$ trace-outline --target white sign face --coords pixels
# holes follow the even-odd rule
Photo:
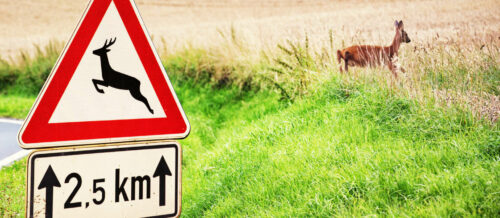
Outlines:
[[[57,150],[37,151],[31,154],[28,160],[27,195],[26,217],[149,217],[153,216],[172,217],[179,216],[181,200],[181,154],[180,145],[176,142],[164,142],[162,143],[99,147],[75,148]]]
[[[26,148],[57,147],[66,146],[173,139],[186,138],[190,131],[190,126],[161,62],[133,0],[91,0],[88,7],[48,78],[18,135],[18,140],[21,147]]]
[[[166,116],[153,88],[146,72],[130,37],[114,3],[115,2],[111,2],[86,50],[83,55],[67,87],[49,121],[49,123],[60,123],[90,121],[116,120],[127,119],[154,118],[164,118]],[[101,69],[103,66],[102,62],[104,58],[108,61],[109,65],[113,70],[128,76],[128,79],[134,78],[140,82],[137,86],[137,96],[145,96],[142,102],[134,98],[130,89],[121,89],[106,85],[101,85],[98,81],[103,81],[107,79]],[[93,52],[104,46],[106,41],[108,42],[108,52],[103,53]],[[97,89],[102,90],[102,93],[95,90]],[[152,113],[147,109],[151,107]],[[97,81],[93,84],[93,80]]]

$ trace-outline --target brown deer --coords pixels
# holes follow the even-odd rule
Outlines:
[[[139,80],[131,76],[118,72],[111,68],[107,55],[110,50],[111,49],[107,49],[116,42],[116,36],[114,39],[110,39],[110,41],[106,40],[102,47],[93,51],[93,55],[94,54],[100,57],[102,76],[103,80],[91,79],[98,93],[104,93],[104,90],[99,88],[98,85],[104,86],[106,87],[110,86],[117,89],[129,90],[129,91],[133,98],[144,103],[151,114],[154,114],[154,112],[151,108],[146,98],[141,94],[140,89],[141,84]]]
[[[398,21],[396,20],[394,24],[395,26],[395,36],[391,45],[386,47],[369,45],[357,45],[346,48],[342,50],[337,50],[337,59],[340,65],[341,63],[341,59],[344,59],[345,65],[345,71],[348,72],[348,66],[361,66],[359,67],[371,66],[369,67],[377,66],[383,63],[388,67],[396,78],[397,78],[396,66],[394,65],[395,57],[397,57],[399,48],[401,43],[407,43],[412,42],[404,30],[404,26],[402,21]],[[406,71],[402,68],[399,69],[404,73]],[[343,72],[341,65],[340,67],[340,72]]]

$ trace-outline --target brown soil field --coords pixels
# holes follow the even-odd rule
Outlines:
[[[317,0],[313,1],[295,0],[136,0],[137,4],[145,23],[157,46],[166,46],[170,51],[183,47],[187,44],[197,46],[210,46],[222,39],[220,32],[227,32],[233,27],[245,42],[256,48],[274,47],[275,43],[288,39],[303,39],[307,33],[313,45],[327,42],[330,30],[337,44],[355,42],[389,44],[393,34],[393,23],[395,19],[404,21],[406,30],[414,42],[425,44],[434,43],[440,40],[467,42],[471,41],[500,44],[500,1],[496,0],[391,1],[335,1]],[[89,1],[85,0],[15,0],[0,0],[0,56],[4,58],[18,54],[20,50],[30,51],[37,45],[45,45],[51,40],[67,41]]]

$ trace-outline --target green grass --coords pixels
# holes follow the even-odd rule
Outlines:
[[[58,57],[63,44],[59,42],[52,41],[45,47],[36,46],[35,52],[31,55],[27,52],[21,51],[17,59],[14,59],[9,61],[0,58],[0,94],[7,95],[36,96],[44,83],[56,61]]]
[[[288,107],[264,101],[258,96],[245,100],[245,107],[239,107],[237,119],[228,119],[221,127],[210,131],[212,140],[205,140],[205,134],[199,134],[206,126],[193,127],[193,134],[182,143],[184,148],[183,179],[183,215],[190,216],[293,216],[363,216],[375,214],[397,216],[468,216],[475,215],[500,216],[500,137],[497,127],[491,128],[476,121],[466,112],[451,109],[444,114],[441,108],[434,108],[420,105],[412,101],[395,97],[375,87],[361,86],[348,89],[352,94],[346,95],[346,89],[333,80],[309,98],[301,100]],[[275,107],[278,111],[266,112],[267,107]],[[195,120],[199,116],[191,115]]]
[[[4,95],[0,94],[0,117],[6,117],[20,119],[24,119],[29,111],[34,102],[36,97],[30,97],[14,95]]]
[[[26,169],[26,158],[16,162],[10,166],[0,170],[0,217],[7,217],[24,216],[25,207]]]
[[[414,97],[404,94],[405,84],[397,84],[395,88],[385,85],[388,72],[377,70],[355,71],[346,76],[329,71],[337,67],[328,65],[328,58],[315,63],[316,58],[308,53],[309,45],[289,43],[280,50],[280,55],[255,62],[239,61],[235,59],[218,59],[225,50],[191,50],[162,56],[163,62],[192,126],[191,135],[181,142],[183,149],[182,215],[188,217],[209,216],[254,217],[397,216],[425,217],[460,216],[500,217],[500,135],[498,123],[475,115],[471,110],[458,104],[441,105],[429,93]],[[0,117],[24,118],[43,83],[42,77],[28,66],[37,66],[47,72],[46,57],[14,66],[6,64],[0,70],[0,80],[12,82],[0,88]],[[24,215],[25,159],[0,171],[0,217]],[[424,72],[423,83],[414,86],[452,87],[446,79],[456,68],[433,66]],[[492,94],[497,93],[498,66],[495,61],[489,61],[485,71],[476,72],[480,79],[474,87]],[[15,79],[9,69],[15,69]],[[459,85],[457,91],[466,86]]]
[[[279,101],[280,94],[266,91],[244,91],[232,86],[220,88],[188,81],[173,81],[177,93],[192,125],[192,131],[189,137],[181,142],[183,149],[183,189],[182,216],[197,217],[201,215],[212,217],[229,216],[366,216],[371,215],[404,216],[500,216],[500,135],[497,127],[477,120],[468,112],[452,108],[445,109],[422,104],[396,96],[373,85],[360,84],[345,86],[335,77],[309,96],[291,104]],[[23,214],[24,207],[25,159],[12,166],[0,171],[1,215]]]

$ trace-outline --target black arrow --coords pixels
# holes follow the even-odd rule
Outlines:
[[[61,187],[61,186],[51,166],[49,164],[49,166],[38,187],[39,190],[45,188],[46,188],[46,198],[45,217],[48,218],[52,218],[53,200],[53,187]]]
[[[164,206],[165,204],[165,177],[166,175],[171,176],[172,174],[163,156],[162,156],[158,165],[154,173],[153,177],[158,177],[159,175],[159,184],[160,182],[159,189],[159,199],[160,203],[159,204],[160,206]]]

